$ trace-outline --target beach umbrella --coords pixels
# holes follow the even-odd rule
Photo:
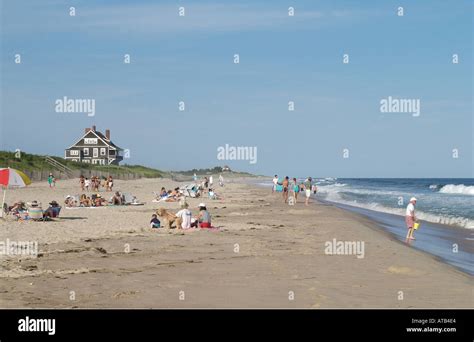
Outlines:
[[[10,187],[24,187],[32,183],[27,175],[20,171],[15,169],[9,168],[0,168],[0,184],[3,188],[3,197],[1,209],[0,213],[0,217],[3,217],[3,209],[5,201],[7,188]]]

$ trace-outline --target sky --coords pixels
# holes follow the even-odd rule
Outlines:
[[[20,150],[30,153],[64,156],[64,150],[80,138],[85,128],[95,125],[100,132],[110,128],[113,143],[130,151],[126,164],[141,164],[167,170],[183,170],[228,165],[233,169],[268,175],[335,177],[473,177],[473,10],[473,1],[416,0],[384,1],[264,1],[258,0],[162,1],[0,0],[1,21],[0,26],[1,47],[0,150]],[[93,118],[84,113],[59,113],[55,111],[55,100],[64,98],[95,99],[96,112]],[[381,113],[379,101],[390,98],[420,100],[420,116],[405,112]],[[257,148],[256,160],[218,160],[218,148],[226,146]],[[288,111],[288,101],[294,101],[294,111]],[[186,103],[184,112],[178,109],[179,101]],[[288,7],[294,7],[294,16],[288,16]],[[129,54],[131,63],[124,63],[124,54]],[[184,7],[185,16],[179,16],[179,7]],[[239,64],[234,63],[234,54],[239,54]],[[15,63],[16,54],[21,55],[21,63]],[[343,63],[344,54],[349,55],[349,63]],[[70,15],[70,6],[75,7],[75,16]],[[458,55],[458,63],[453,63],[453,54]]]

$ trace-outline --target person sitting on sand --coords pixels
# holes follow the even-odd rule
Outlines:
[[[106,200],[103,198],[102,198],[100,194],[97,194],[96,198],[94,200],[94,204],[96,207],[101,206],[107,205],[106,204]]]
[[[221,199],[220,197],[217,193],[216,194],[212,188],[209,188],[208,195],[209,199],[215,200],[219,200]]]
[[[162,187],[160,191],[160,196],[161,198],[165,198],[168,197],[168,193],[165,188],[166,187]]]
[[[183,204],[183,209],[182,209],[175,214],[177,218],[176,224],[178,229],[187,229],[191,228],[192,213],[191,212],[188,208],[189,205],[186,203]]]
[[[92,201],[91,201],[90,197],[86,196],[86,194],[82,194],[80,198],[80,205],[84,207],[90,207],[92,205]]]
[[[156,214],[154,214],[153,213],[152,218],[150,222],[150,228],[160,228],[160,224],[161,224],[159,220],[158,219]]]
[[[6,206],[5,210],[7,214],[11,214],[19,218],[21,213],[26,211],[27,209],[25,203],[26,202],[21,201],[17,201],[19,202],[15,202],[12,206]]]
[[[115,205],[122,205],[123,201],[121,194],[118,192],[116,192],[114,196],[112,198],[112,204]]]
[[[37,201],[35,200],[30,203],[28,203],[28,215],[31,219],[36,220],[42,220],[43,218],[43,210],[40,203]]]
[[[406,240],[415,240],[415,237],[413,237],[414,229],[414,224],[416,221],[415,211],[415,207],[417,200],[414,196],[410,200],[409,204],[407,205],[406,212],[405,220],[407,227],[408,231],[407,232]]]
[[[65,200],[64,203],[66,207],[76,207],[78,204],[76,200],[73,196],[68,195]]]
[[[209,212],[208,212],[205,204],[204,203],[200,203],[198,207],[199,207],[199,213],[197,217],[197,220],[199,223],[200,228],[211,228],[211,216]]]
[[[57,202],[53,200],[53,201],[49,203],[49,207],[44,211],[43,217],[48,218],[53,218],[58,217],[60,212],[61,208]]]

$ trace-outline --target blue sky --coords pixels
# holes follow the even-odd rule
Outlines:
[[[1,112],[0,149],[62,156],[64,150],[79,138],[85,128],[95,124],[99,130],[111,129],[113,142],[130,151],[129,164],[143,164],[169,170],[181,170],[227,164],[236,169],[262,174],[286,174],[290,176],[381,177],[473,177],[473,145],[472,58],[473,1],[178,1],[41,1],[3,0],[1,4]],[[96,115],[55,113],[55,100],[63,97],[96,99]],[[421,100],[421,116],[415,117],[408,113],[380,113],[380,100],[389,96]],[[258,147],[257,162],[217,160],[217,147],[226,145]],[[123,54],[131,54],[131,64],[123,64]],[[177,109],[181,99],[187,104],[184,113]],[[21,54],[22,64],[14,64],[14,54]],[[185,7],[186,17],[178,17],[179,6]],[[288,112],[288,101],[295,101],[295,111]],[[341,63],[344,53],[349,54],[350,64]],[[399,5],[404,7],[404,17],[396,16]],[[76,7],[76,17],[69,16],[69,6]],[[233,54],[240,54],[240,64],[233,64]],[[459,54],[459,64],[452,64],[452,54]],[[295,17],[288,17],[289,6],[295,7]],[[459,149],[459,159],[452,158],[452,149]],[[349,149],[349,158],[343,158],[344,148]]]

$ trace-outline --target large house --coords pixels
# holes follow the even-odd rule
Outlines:
[[[92,126],[92,128],[86,128],[83,135],[76,143],[65,150],[65,159],[73,161],[80,162],[103,165],[113,164],[118,165],[121,160],[123,160],[123,150],[112,142],[110,138],[110,130],[105,130],[105,135],[96,130],[96,126]]]

